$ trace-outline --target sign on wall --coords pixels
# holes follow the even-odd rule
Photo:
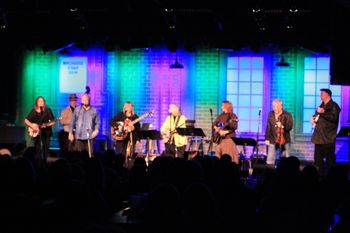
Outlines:
[[[63,57],[65,58],[61,58],[60,65],[59,79],[60,81],[60,92],[63,93],[80,93],[85,92],[85,88],[87,85],[87,57]]]

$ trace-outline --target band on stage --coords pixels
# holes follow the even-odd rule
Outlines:
[[[51,109],[47,106],[44,97],[40,96],[36,99],[34,106],[25,119],[25,123],[28,128],[28,133],[34,144],[36,166],[46,166],[52,132],[52,127],[58,120],[64,128],[59,132],[59,138],[60,154],[65,155],[70,151],[86,151],[90,157],[94,157],[94,142],[99,134],[100,120],[98,112],[90,103],[89,90],[81,96],[81,105],[77,105],[78,96],[72,93],[69,97],[69,103],[61,112],[60,117],[55,119]],[[339,120],[340,108],[337,103],[333,101],[331,89],[320,89],[321,104],[316,110],[310,121],[312,125],[312,135],[311,142],[315,144],[314,161],[322,176],[326,174],[328,168],[335,163],[335,139]],[[266,114],[265,142],[267,154],[266,163],[274,165],[280,159],[291,155],[292,132],[293,128],[293,118],[291,113],[285,109],[282,100],[275,98],[272,102],[272,110]],[[109,123],[111,135],[113,139],[113,149],[117,155],[124,156],[126,160],[135,157],[137,147],[143,138],[140,121],[153,114],[153,110],[138,116],[135,112],[133,103],[128,101],[124,103],[123,109],[110,119]],[[201,146],[197,146],[196,150],[202,148],[204,142],[211,143],[208,148],[212,149],[211,144],[215,144],[215,156],[220,158],[225,155],[234,163],[239,164],[240,156],[236,142],[236,133],[239,123],[239,117],[233,110],[233,104],[229,101],[221,101],[221,112],[211,124],[212,132],[209,140],[201,136],[200,141]],[[193,132],[186,134],[187,127],[193,127],[187,124],[188,120],[181,110],[179,105],[172,103],[169,107],[169,114],[161,125],[160,132],[165,148],[161,155],[175,157],[184,158],[189,147],[193,146],[193,141],[199,138],[193,137]],[[259,110],[258,127],[260,124],[261,109]],[[260,147],[257,139],[255,151]],[[193,157],[187,154],[187,158]],[[326,157],[326,163],[322,159]],[[195,155],[205,154],[203,152]]]

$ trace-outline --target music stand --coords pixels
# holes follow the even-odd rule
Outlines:
[[[178,133],[179,134],[183,136],[196,137],[201,137],[201,138],[205,137],[205,134],[201,128],[178,128],[176,129]],[[189,145],[190,151],[188,152],[192,153],[192,144],[193,142],[191,138],[190,147]],[[197,153],[190,155],[189,159],[193,158]],[[200,141],[200,145],[202,145],[202,138]]]
[[[243,146],[243,151],[245,158],[246,156],[246,146],[255,146],[253,147],[257,146],[257,141],[255,139],[251,138],[233,138],[233,142],[234,141],[236,145],[240,145]]]
[[[177,128],[176,130],[178,133],[179,134],[183,136],[196,136],[205,137],[205,134],[201,128]]]
[[[336,136],[337,138],[342,137],[348,138],[348,160],[350,160],[350,126],[343,126],[345,127],[341,127],[341,128],[337,135]]]
[[[350,126],[344,126],[343,128],[342,126],[336,137],[350,137]]]
[[[152,140],[162,140],[162,137],[160,131],[154,130],[141,130],[141,139],[143,139],[147,140],[146,145],[146,158],[147,166],[149,163],[149,159],[151,143]]]

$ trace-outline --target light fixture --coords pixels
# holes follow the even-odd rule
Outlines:
[[[174,63],[170,65],[170,69],[183,69],[184,67],[180,62],[179,64],[178,58],[177,60],[177,56],[175,62],[176,63]]]
[[[76,43],[74,42],[72,42],[62,47],[58,48],[52,51],[55,53],[67,54],[69,50],[67,49],[75,45]]]
[[[281,59],[280,61],[276,63],[276,66],[281,67],[289,67],[290,65],[290,63],[286,62],[283,55],[282,54]]]
[[[0,30],[5,30],[8,26],[7,18],[5,12],[3,12],[0,8]]]

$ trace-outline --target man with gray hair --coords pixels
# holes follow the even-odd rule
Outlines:
[[[293,128],[293,119],[291,114],[283,109],[283,102],[279,99],[274,99],[272,103],[273,107],[273,110],[269,112],[268,117],[265,133],[265,143],[268,147],[267,164],[275,165],[276,159],[276,152],[279,152],[279,157],[283,156],[288,158],[290,155],[290,145],[291,141],[290,132]]]

